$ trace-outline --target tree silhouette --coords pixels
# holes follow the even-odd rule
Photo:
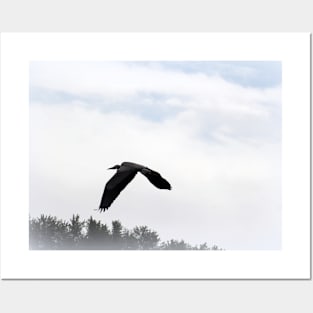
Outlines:
[[[67,223],[61,220],[59,220],[55,217],[42,215],[40,217],[31,221],[30,226],[30,247],[36,247],[39,249],[45,249],[49,250],[54,249],[66,249],[69,242],[69,234],[68,230]]]
[[[110,232],[107,226],[107,225],[101,223],[101,221],[97,221],[91,217],[87,220],[86,226],[87,224],[87,232],[85,237],[83,241],[84,241],[83,247],[87,249],[105,249],[105,247],[110,247],[111,245],[111,239]]]
[[[72,247],[78,247],[80,243],[83,238],[83,230],[85,223],[86,222],[81,222],[80,219],[79,215],[73,215],[68,225],[69,231],[69,238],[70,238],[72,243]]]
[[[158,243],[160,240],[158,235],[155,231],[149,230],[147,226],[139,226],[141,227],[136,226],[133,230],[133,237],[137,240],[139,249],[145,250],[152,249],[156,248]]]
[[[133,230],[123,229],[122,236],[124,245],[124,249],[129,250],[138,250],[139,248],[139,244],[137,239],[135,236]]]
[[[67,222],[52,216],[42,215],[39,218],[29,218],[29,248],[33,250],[103,250],[117,249],[126,250],[217,250],[221,250],[217,245],[213,245],[210,249],[206,243],[202,243],[199,247],[190,245],[183,240],[178,241],[173,239],[160,243],[160,239],[157,232],[148,228],[147,226],[137,226],[130,230],[122,226],[121,222],[117,220],[112,222],[111,229],[105,224],[91,217],[86,221],[81,221],[79,215],[73,215],[71,219]]]
[[[184,242],[184,240],[179,241],[177,240],[173,240],[172,238],[172,240],[165,242],[162,243],[162,249],[167,250],[188,250],[192,249],[192,246]]]
[[[117,220],[112,222],[112,249],[121,249],[123,241],[122,233],[123,229],[122,225],[120,221]]]

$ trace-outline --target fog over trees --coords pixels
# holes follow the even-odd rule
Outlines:
[[[137,226],[132,229],[128,229],[123,226],[119,220],[113,221],[111,227],[91,217],[87,220],[81,220],[79,215],[73,215],[69,222],[50,215],[42,215],[39,217],[29,219],[29,248],[32,250],[221,250],[218,246],[214,245],[210,246],[205,242],[201,244],[192,246],[183,240],[172,239],[167,241],[161,241],[157,232],[145,226]]]

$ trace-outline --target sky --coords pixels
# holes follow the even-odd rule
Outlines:
[[[127,62],[43,62],[30,63],[30,217],[36,217],[42,214],[49,214],[68,220],[77,213],[85,220],[91,216],[110,225],[113,220],[120,220],[125,227],[132,228],[138,225],[145,225],[158,232],[162,241],[172,239],[183,240],[192,244],[208,243],[229,250],[275,250],[281,247],[281,63],[273,61],[245,61]],[[140,172],[104,214],[97,211],[105,184],[115,172],[107,168],[125,161],[139,163],[157,171],[172,184],[172,191],[156,189]]]

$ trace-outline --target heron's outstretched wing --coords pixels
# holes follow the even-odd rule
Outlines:
[[[159,173],[152,170],[148,168],[143,168],[140,172],[145,176],[146,176],[149,181],[155,186],[160,189],[167,189],[171,190],[171,186],[169,182],[162,177]]]
[[[104,190],[99,208],[101,210],[99,211],[104,211],[109,208],[112,203],[117,197],[120,193],[135,176],[137,172],[137,170],[131,169],[126,169],[122,167],[115,173],[115,174],[107,183]]]

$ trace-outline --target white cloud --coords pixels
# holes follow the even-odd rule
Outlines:
[[[53,63],[48,63],[36,62],[31,64],[31,78],[32,86],[58,90],[79,95],[88,95],[93,94],[101,96],[105,99],[109,98],[113,103],[119,100],[124,100],[137,94],[161,94],[167,97],[166,102],[169,105],[205,110],[215,110],[230,114],[238,113],[255,115],[266,115],[267,112],[262,105],[264,102],[274,104],[280,103],[280,87],[267,89],[247,88],[228,82],[217,76],[210,77],[200,73],[186,73],[162,68],[139,65],[135,66],[121,63],[106,62],[102,63]]]

